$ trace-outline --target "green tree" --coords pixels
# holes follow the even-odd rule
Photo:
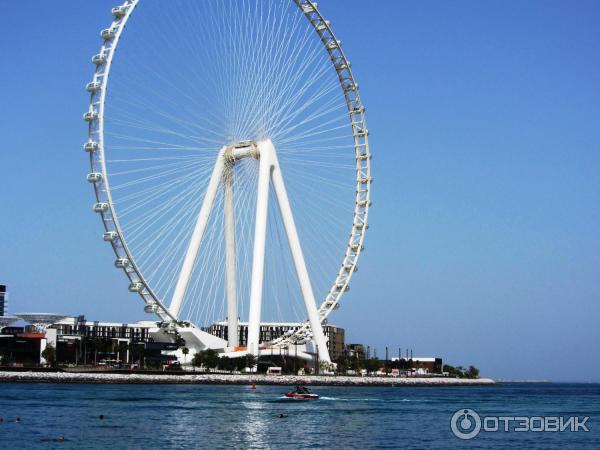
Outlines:
[[[345,373],[349,369],[351,364],[349,359],[348,359],[346,355],[342,355],[344,356],[341,356],[335,361],[337,365],[337,371],[340,373]]]
[[[349,367],[351,370],[358,371],[362,370],[365,366],[365,361],[360,359],[356,357],[350,359],[349,363]]]
[[[231,359],[227,356],[223,356],[218,359],[217,367],[220,370],[230,371],[231,363]]]
[[[369,373],[374,372],[375,372],[382,366],[381,361],[375,358],[372,358],[365,361],[365,367]]]
[[[332,366],[331,364],[325,361],[320,361],[319,366],[319,373],[322,374],[331,370]]]
[[[182,350],[182,352],[184,356],[184,364],[187,360],[187,356],[189,353],[189,349],[187,347],[183,347]]]
[[[479,377],[479,369],[472,365],[471,364],[465,374],[467,378],[471,378],[474,379]]]
[[[204,361],[204,357],[203,352],[198,352],[194,354],[192,361],[192,365],[195,367],[200,367],[202,366]]]
[[[210,349],[205,350],[195,354],[193,359],[192,364],[196,367],[204,366],[205,368],[212,369],[216,368],[219,364],[219,357],[217,351]]]
[[[449,377],[466,378],[479,378],[479,371],[476,367],[471,365],[467,370],[462,366],[454,367],[448,364],[443,364],[443,371],[448,373]]]
[[[204,364],[207,368],[212,369],[216,368],[217,367],[219,362],[219,358],[218,354],[215,350],[209,349],[208,349],[204,351],[205,355],[205,360]]]
[[[43,351],[42,351],[41,355],[47,362],[50,366],[54,366],[56,362],[56,350],[54,346],[50,344],[49,343]]]
[[[248,368],[252,369],[256,366],[258,361],[257,360],[256,356],[252,354],[247,354],[244,359],[245,359],[245,367],[250,367]]]

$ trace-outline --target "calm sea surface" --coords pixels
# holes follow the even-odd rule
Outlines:
[[[338,449],[387,448],[507,448],[532,449],[561,448],[600,449],[600,384],[502,384],[492,387],[423,387],[369,388],[317,387],[313,390],[323,397],[319,401],[301,402],[281,398],[286,387],[259,386],[255,392],[244,386],[171,385],[90,385],[0,384],[0,449],[72,448],[83,449],[130,448],[140,449],[171,448],[326,448]],[[591,416],[586,424],[590,432],[481,432],[472,440],[460,440],[451,433],[450,420],[455,411],[465,408],[473,409],[482,416]],[[66,441],[55,441],[62,434]]]

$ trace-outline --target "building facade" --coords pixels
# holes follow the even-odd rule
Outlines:
[[[263,322],[260,327],[260,338],[261,342],[269,342],[279,338],[287,334],[297,331],[302,325],[301,323],[275,322]],[[324,325],[323,329],[332,362],[344,354],[345,346],[345,332],[343,328],[338,327],[331,325]],[[228,326],[226,321],[218,322],[203,330],[209,333],[224,340],[228,340]],[[240,347],[247,347],[248,322],[238,322],[238,329],[239,343]]]
[[[50,326],[57,331],[57,335],[61,337],[69,337],[67,336],[104,339],[116,339],[127,340],[131,342],[147,342],[150,338],[150,329],[157,326],[155,323],[149,322],[136,323],[132,324],[124,323],[116,323],[93,321],[86,321],[83,315],[78,317],[69,317]]]
[[[443,364],[442,358],[430,357],[414,357],[409,359],[401,358],[391,358],[391,361],[397,363],[400,368],[409,370],[418,374],[442,374]]]
[[[366,359],[366,353],[365,346],[362,344],[348,344],[346,347],[346,353],[348,358],[353,359],[363,360]]]
[[[38,333],[27,333],[24,327],[4,327],[0,336],[0,365],[35,365],[40,363],[40,355],[45,345],[43,341],[45,336]]]
[[[5,316],[6,314],[6,285],[0,285],[0,316]]]

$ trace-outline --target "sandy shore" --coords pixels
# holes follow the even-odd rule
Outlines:
[[[247,384],[300,385],[370,386],[402,386],[458,386],[491,385],[496,383],[489,378],[471,379],[443,378],[413,378],[326,376],[294,376],[290,375],[282,376],[251,375],[206,374],[164,375],[134,374],[80,373],[47,372],[0,372],[0,382],[32,382],[55,383],[91,383],[130,384]]]

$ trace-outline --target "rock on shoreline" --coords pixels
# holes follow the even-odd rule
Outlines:
[[[469,386],[494,385],[495,381],[489,378],[471,379],[445,378],[413,378],[326,376],[305,376],[283,375],[279,376],[257,375],[208,374],[164,375],[138,374],[77,373],[51,372],[0,372],[0,382],[61,383],[110,384],[254,384],[284,385],[351,386]]]

